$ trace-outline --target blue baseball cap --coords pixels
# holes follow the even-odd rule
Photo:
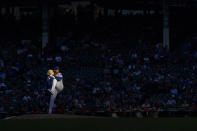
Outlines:
[[[59,70],[59,67],[57,66],[53,69],[55,70]]]

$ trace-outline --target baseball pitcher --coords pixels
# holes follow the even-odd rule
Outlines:
[[[56,98],[57,94],[58,94],[62,91],[64,87],[63,82],[63,76],[59,71],[59,67],[55,67],[54,72],[53,70],[49,70],[47,73],[48,77],[48,80],[49,86],[52,88],[47,90],[51,93],[51,95],[49,107],[49,112],[47,113],[52,114],[53,106],[54,106],[54,102]]]

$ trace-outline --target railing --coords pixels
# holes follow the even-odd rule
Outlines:
[[[152,118],[167,117],[197,117],[197,110],[191,110],[175,109],[171,108],[173,109],[166,109],[168,110],[162,109],[158,111],[154,110],[134,110],[116,111],[106,111],[102,110],[96,111],[82,111],[78,110],[74,111],[66,111],[63,113],[54,112],[56,113],[54,114],[62,114],[79,115],[93,116],[110,117],[128,117],[139,118],[148,117]],[[3,119],[14,116],[18,116],[26,114],[32,114],[31,112],[23,113],[17,112],[19,113],[9,113],[3,112],[1,113],[0,114],[0,119]],[[38,114],[48,114],[45,112],[41,112]]]
[[[124,111],[104,111],[88,112],[90,111],[83,112],[77,111],[79,112],[69,112],[70,114],[83,115],[98,116],[115,117],[134,117],[138,118],[149,117],[155,118],[162,117],[197,117],[197,110],[179,110],[173,109],[175,110],[163,110],[157,111],[149,110],[151,111],[141,110],[136,110],[128,111],[130,110]]]

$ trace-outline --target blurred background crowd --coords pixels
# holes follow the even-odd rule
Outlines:
[[[197,110],[197,52],[196,43],[192,38],[192,34],[182,35],[177,25],[179,35],[180,41],[176,41],[176,48],[172,48],[168,52],[162,45],[162,24],[161,15],[157,14],[147,16],[135,15],[130,15],[124,16],[117,13],[116,17],[112,16],[99,16],[93,23],[87,13],[79,14],[78,22],[74,21],[76,19],[69,10],[64,18],[58,15],[53,19],[51,19],[51,36],[53,36],[51,42],[42,50],[41,38],[25,40],[21,39],[0,39],[0,112],[13,113],[19,112],[28,113],[47,113],[48,109],[50,96],[47,92],[46,79],[46,73],[48,69],[52,69],[56,66],[60,66],[60,72],[63,72],[65,89],[58,96],[55,102],[55,113],[63,113],[71,111],[78,111],[82,112],[89,111],[111,111],[154,110],[159,110],[171,108],[183,108],[186,110]],[[34,17],[28,16],[19,23],[8,23],[13,16],[5,16],[3,22],[13,26],[7,26],[14,31],[9,35],[13,35],[19,32],[26,37],[26,32],[33,33],[28,36],[34,36],[37,28],[40,24],[36,22],[27,29],[28,24],[24,25],[24,23],[30,23],[35,21]],[[4,31],[9,28],[3,28]]]

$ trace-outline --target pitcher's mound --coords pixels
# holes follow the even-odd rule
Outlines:
[[[10,119],[51,119],[66,118],[100,118],[102,117],[88,116],[74,115],[60,114],[31,114],[27,115],[23,115],[14,117],[7,118]]]

